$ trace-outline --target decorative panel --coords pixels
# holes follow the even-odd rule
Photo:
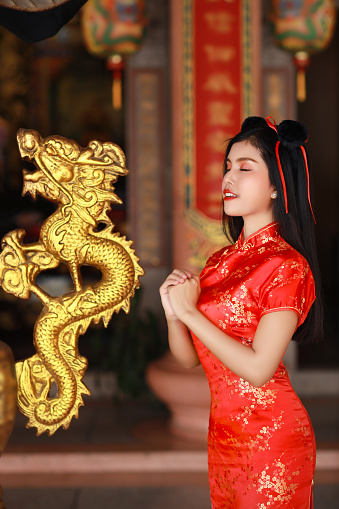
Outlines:
[[[131,101],[129,108],[130,112],[128,117],[129,151],[131,158],[127,165],[130,169],[130,183],[129,204],[132,232],[137,248],[143,267],[158,267],[166,264],[166,251],[165,198],[164,171],[165,166],[164,137],[164,101],[163,72],[158,69],[136,69],[129,72],[129,97]]]

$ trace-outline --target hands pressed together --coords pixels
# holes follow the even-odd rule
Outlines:
[[[184,269],[175,269],[167,278],[160,288],[160,294],[163,307],[168,320],[178,319],[185,323],[185,316],[195,310],[200,293],[200,281],[199,277]]]

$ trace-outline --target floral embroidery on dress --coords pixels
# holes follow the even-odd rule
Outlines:
[[[213,509],[253,509],[276,509],[284,507],[310,509],[309,500],[315,464],[315,444],[314,435],[307,413],[291,386],[286,369],[281,361],[272,379],[258,389],[232,372],[213,355],[199,340],[196,336],[192,335],[195,346],[208,379],[211,392],[211,406],[208,443],[211,498]],[[304,320],[315,299],[314,280],[306,260],[281,238],[278,223],[272,223],[244,240],[242,234],[235,244],[212,255],[201,274],[201,294],[197,307],[218,327],[231,337],[251,348],[260,319],[267,312],[289,309],[295,310],[299,316],[299,326]]]

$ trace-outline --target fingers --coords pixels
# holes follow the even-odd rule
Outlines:
[[[176,284],[183,283],[188,279],[192,277],[192,273],[184,269],[174,269],[172,273],[168,276],[164,283],[169,282],[171,283],[169,284]]]
[[[193,279],[198,282],[199,282],[200,285],[200,277],[198,275],[194,275],[193,273],[192,278]]]
[[[171,274],[167,278],[160,288],[160,294],[162,290],[167,290],[168,288],[168,287],[177,285],[185,282],[187,280]]]
[[[184,283],[187,280],[193,277],[198,277],[196,276],[195,276],[189,271],[185,269],[174,269],[172,273],[168,276],[163,284],[160,288],[160,294],[162,290],[167,290],[168,286],[173,286]]]
[[[191,272],[185,269],[174,269],[172,273],[171,273],[169,277],[173,277],[179,281],[179,282],[183,282],[187,279],[191,278],[193,275]]]

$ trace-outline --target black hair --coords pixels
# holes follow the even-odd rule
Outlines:
[[[311,308],[304,323],[296,330],[292,339],[302,343],[308,343],[320,340],[323,336],[323,306],[320,273],[316,249],[313,215],[308,200],[307,176],[303,154],[301,148],[307,140],[307,130],[302,124],[288,120],[284,121],[277,127],[278,133],[268,125],[262,117],[249,117],[243,124],[241,131],[228,142],[224,163],[224,172],[227,167],[227,159],[232,146],[236,143],[246,141],[258,149],[268,168],[270,183],[277,191],[277,196],[273,204],[273,219],[278,222],[281,234],[285,241],[299,252],[307,260],[313,275],[315,283],[316,299]],[[228,216],[223,211],[223,230],[229,241],[235,242],[240,235],[244,224],[243,218]],[[283,187],[280,176],[275,150],[279,138],[279,154],[286,186],[288,205],[288,212],[286,214]],[[312,183],[310,174],[310,188]]]

